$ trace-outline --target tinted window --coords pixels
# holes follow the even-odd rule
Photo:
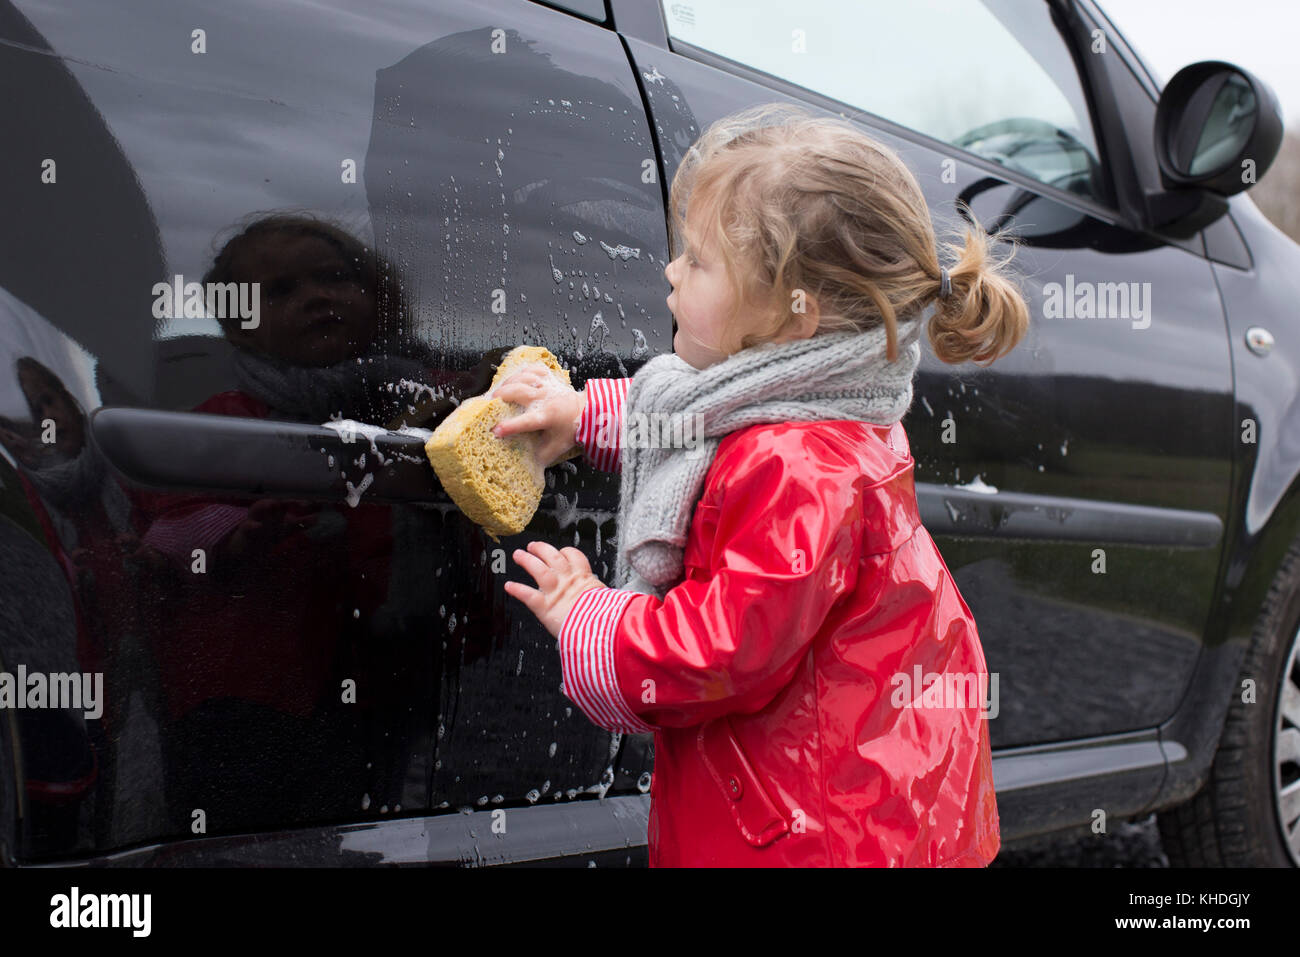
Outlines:
[[[690,5],[662,0],[670,36],[962,148],[1053,186],[1098,200],[1104,197],[1097,146],[1082,86],[1068,46],[1054,26],[1046,3],[1000,0],[814,0],[792,4],[784,0],[701,0]]]

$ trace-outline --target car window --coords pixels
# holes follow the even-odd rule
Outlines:
[[[1066,191],[1107,203],[1097,145],[1083,87],[1067,44],[1054,25],[1047,4],[1023,0],[823,0],[697,0],[691,4],[662,0],[670,37],[872,113]]]
[[[1096,3],[1085,4],[1085,10],[1107,28],[1108,36],[1127,61],[1130,68],[1138,77],[1139,82],[1157,99],[1167,79],[1153,69],[1151,64],[1122,32],[1106,10]]]

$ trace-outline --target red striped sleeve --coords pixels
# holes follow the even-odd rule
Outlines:
[[[142,538],[142,542],[155,548],[182,563],[190,562],[193,549],[200,548],[208,551],[227,536],[248,515],[248,508],[212,503],[175,515],[162,515],[152,523]]]
[[[620,468],[620,441],[624,407],[631,378],[612,379],[588,379],[584,387],[586,402],[577,427],[575,440],[583,446],[586,457],[600,470],[612,472]]]
[[[561,692],[576,704],[593,723],[608,730],[629,733],[649,732],[656,729],[637,718],[621,695],[614,665],[615,660],[614,647],[618,621],[632,599],[650,597],[634,592],[600,586],[583,591],[565,618],[558,637],[562,674]]]

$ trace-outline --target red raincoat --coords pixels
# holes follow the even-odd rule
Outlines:
[[[650,866],[986,866],[1001,847],[986,717],[988,673],[973,617],[918,513],[905,429],[844,420],[753,425],[722,438],[695,511],[684,553],[685,578],[663,598],[603,587],[583,591],[558,635],[565,693],[598,726],[621,732],[654,732],[655,755],[648,837]],[[597,446],[596,434],[616,435],[629,379],[588,381],[588,407],[576,434],[599,468],[618,468],[618,449]]]

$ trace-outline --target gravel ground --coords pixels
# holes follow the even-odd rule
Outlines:
[[[1142,821],[1119,823],[1110,834],[1097,835],[1090,832],[1082,834],[1069,833],[1004,847],[990,867],[1066,867],[1169,868],[1169,862],[1162,849],[1160,836],[1154,813]]]

